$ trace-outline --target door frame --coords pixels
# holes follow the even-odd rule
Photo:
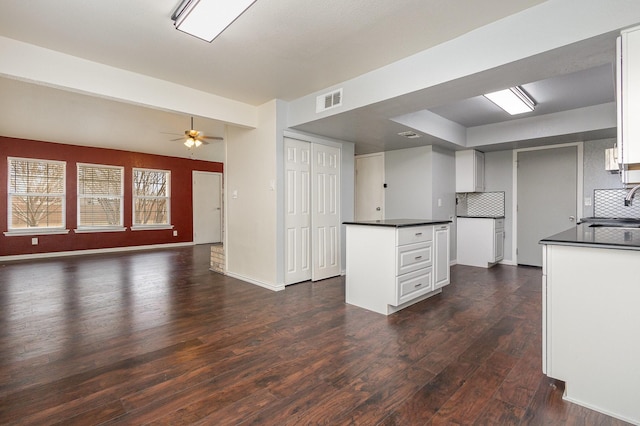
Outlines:
[[[357,163],[358,165],[358,159],[376,157],[380,157],[382,161],[382,185],[379,189],[381,194],[381,202],[382,216],[381,220],[385,218],[385,193],[384,189],[385,181],[385,169],[384,165],[385,157],[385,152],[378,152],[380,153],[363,154],[355,156],[354,166],[356,175],[355,178],[354,205],[354,216],[355,220],[359,220],[358,217],[358,205],[357,201],[358,197],[358,178],[357,174],[358,170]]]
[[[577,165],[576,188],[577,192],[576,197],[576,222],[583,216],[583,184],[583,169],[584,167],[583,152],[584,141],[576,142],[517,149],[513,149],[512,159],[513,181],[512,208],[513,215],[512,228],[512,254],[513,264],[517,265],[518,261],[517,257],[518,237],[517,233],[518,217],[517,205],[518,197],[518,174],[517,161],[519,152],[552,149],[574,146],[577,147]]]
[[[223,180],[224,178],[223,173],[217,172],[212,172],[193,170],[192,173],[192,240],[195,245],[196,223],[196,209],[196,205],[195,201],[196,193],[193,187],[197,175],[215,175],[219,177],[219,186],[218,190],[220,195],[219,204],[220,202],[220,221],[218,225],[220,232],[220,243],[224,243],[224,230],[223,226],[224,222],[224,207]]]

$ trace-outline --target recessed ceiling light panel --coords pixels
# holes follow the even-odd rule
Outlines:
[[[214,39],[221,33],[247,9],[257,0],[185,0],[177,8],[172,17],[175,27],[179,30],[206,41],[210,42]]]
[[[533,111],[536,104],[520,87],[511,87],[511,88],[483,95],[509,114],[514,115]]]

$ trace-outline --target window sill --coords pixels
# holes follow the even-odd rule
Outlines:
[[[123,232],[127,230],[127,228],[125,227],[85,227],[87,228],[82,228],[74,229],[75,234],[76,233],[95,233],[116,232]]]
[[[25,236],[46,235],[51,235],[68,234],[70,230],[66,229],[26,229],[22,230],[12,230],[2,233],[6,236]]]
[[[172,225],[134,225],[130,227],[132,231],[151,230],[170,230],[174,228],[174,226]]]

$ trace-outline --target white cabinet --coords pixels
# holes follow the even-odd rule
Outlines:
[[[434,257],[434,289],[438,289],[450,283],[450,226],[446,224],[444,225],[438,225],[434,226],[434,234],[433,241],[435,254]]]
[[[637,119],[640,115],[640,81],[637,77],[640,73],[640,26],[621,32],[621,36],[618,42],[618,76],[617,80],[618,112],[618,146],[619,150],[618,157],[619,161],[624,164],[640,163],[640,123]]]
[[[504,247],[505,231],[503,218],[474,218],[458,217],[457,222],[457,264],[481,267],[489,267],[504,259]]]
[[[542,316],[542,367],[545,375],[566,382],[564,399],[624,420],[632,424],[640,424],[640,407],[638,396],[640,345],[638,337],[640,287],[638,280],[637,266],[640,262],[640,251],[543,244]]]
[[[637,77],[640,73],[640,27],[636,27],[621,32],[617,45],[617,124],[618,160],[622,165],[621,180],[625,183],[640,183],[640,123],[637,119],[640,113],[640,82]]]
[[[480,192],[484,191],[484,154],[475,150],[465,150],[463,151],[456,151],[455,155],[456,171],[456,192]]]
[[[442,287],[449,283],[449,225],[405,226],[405,227],[347,224],[346,302],[358,306],[386,315],[396,312],[408,306],[440,292]]]

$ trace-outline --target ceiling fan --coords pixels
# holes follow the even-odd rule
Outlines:
[[[174,141],[184,140],[184,145],[190,149],[194,147],[198,147],[204,144],[205,145],[209,143],[205,140],[223,140],[223,137],[213,136],[206,136],[201,132],[194,129],[193,122],[193,117],[191,117],[191,129],[183,131],[185,136],[171,140]]]

